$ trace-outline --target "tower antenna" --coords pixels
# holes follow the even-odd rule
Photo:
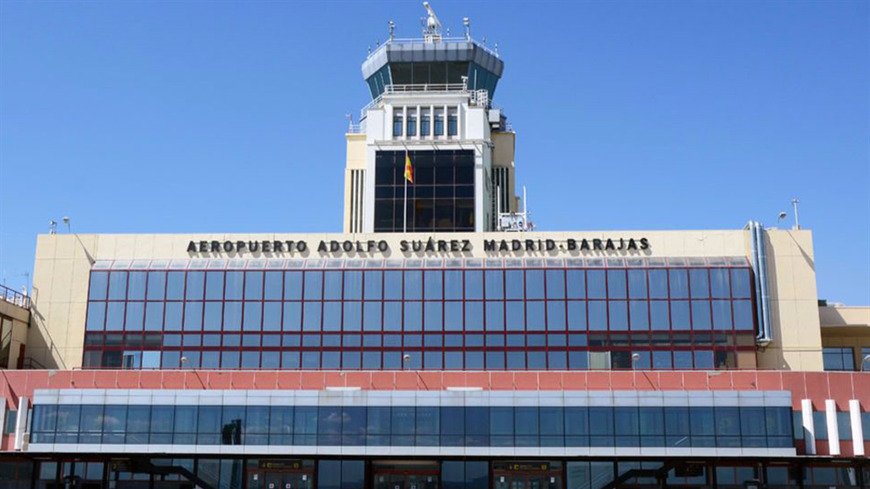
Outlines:
[[[442,27],[440,22],[427,0],[423,4],[424,8],[427,10],[428,16],[423,30],[424,42],[430,43],[435,42],[440,42],[442,38]]]

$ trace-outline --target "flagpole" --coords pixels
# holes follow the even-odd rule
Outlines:
[[[403,177],[404,183],[404,195],[403,208],[404,212],[403,223],[403,233],[407,233],[407,191],[408,179]]]

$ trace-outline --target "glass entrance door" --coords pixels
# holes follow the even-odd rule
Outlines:
[[[247,484],[246,489],[314,489],[314,462],[309,460],[250,460],[248,466]]]
[[[437,463],[391,462],[376,462],[372,464],[373,484],[373,489],[440,489],[439,469]]]
[[[493,464],[493,489],[563,489],[561,466],[560,462],[515,462],[508,463],[498,462]]]
[[[312,489],[311,479],[308,474],[294,473],[268,472],[263,473],[263,489]]]
[[[529,475],[512,474],[511,475],[501,476],[497,477],[494,485],[495,489],[561,489],[561,478],[557,476]]]
[[[375,476],[375,489],[439,489],[438,475],[402,474],[380,474]]]

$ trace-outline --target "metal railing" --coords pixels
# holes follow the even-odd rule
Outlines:
[[[467,85],[464,83],[447,83],[443,84],[391,84],[385,86],[385,94],[390,94],[414,92],[443,93],[448,92],[463,92],[467,91]]]
[[[371,109],[380,108],[383,103],[383,95],[419,93],[433,94],[434,93],[464,93],[469,95],[469,104],[488,108],[492,108],[489,93],[486,89],[469,90],[466,83],[452,83],[450,84],[394,84],[386,85],[383,93],[364,106],[360,111],[359,123],[355,125],[351,125],[349,129],[356,129],[361,132],[365,132],[364,122],[367,117],[367,111]],[[351,134],[357,131],[350,130]]]
[[[367,118],[367,111],[371,109],[380,107],[383,100],[381,95],[380,95],[374,99],[363,107],[360,112],[360,123]]]
[[[377,48],[367,55],[367,59],[373,56],[390,44],[430,44],[453,43],[466,43],[470,42],[481,49],[493,56],[499,57],[499,55],[496,51],[469,37],[441,37],[435,40],[431,40],[422,38],[400,38],[388,39],[385,43],[378,46]]]
[[[0,285],[0,299],[26,309],[30,309],[31,303],[30,297],[20,292],[2,285]]]

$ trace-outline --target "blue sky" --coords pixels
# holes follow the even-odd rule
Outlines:
[[[446,28],[459,35],[463,15],[472,18],[472,36],[498,46],[507,67],[494,97],[516,129],[519,182],[527,186],[534,219],[540,230],[741,228],[750,218],[775,227],[780,210],[791,214],[790,199],[799,196],[801,225],[813,230],[820,297],[852,304],[870,304],[870,3],[862,1],[465,2],[434,0],[433,5]],[[356,113],[370,99],[359,69],[368,47],[387,37],[387,21],[396,21],[398,37],[418,37],[423,7],[417,2],[18,2],[0,2],[0,281],[18,288],[32,269],[36,234],[47,232],[49,220],[69,216],[78,233],[337,232],[341,230],[345,113]]]

